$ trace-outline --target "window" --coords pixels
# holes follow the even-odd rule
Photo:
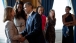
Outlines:
[[[72,7],[71,0],[54,0],[53,9],[55,10],[56,16],[56,28],[55,26],[56,30],[58,29],[62,29],[63,25],[62,20],[62,15],[65,14],[65,8],[66,6],[70,6],[72,8],[71,13],[73,13],[73,8]]]
[[[4,9],[4,8],[2,0],[0,0],[0,43],[5,43],[5,39],[6,39],[4,26],[3,19],[3,17],[4,13],[3,15]]]

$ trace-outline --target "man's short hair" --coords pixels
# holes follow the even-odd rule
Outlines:
[[[25,4],[31,6],[33,10],[33,6],[30,2],[26,2]]]

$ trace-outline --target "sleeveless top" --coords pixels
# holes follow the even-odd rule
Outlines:
[[[73,21],[73,18],[70,12],[69,14],[65,19],[66,22],[69,22]],[[73,26],[68,26],[69,31],[69,35],[73,35]]]
[[[65,19],[66,22],[69,22],[73,21],[73,16],[72,18],[71,12]]]

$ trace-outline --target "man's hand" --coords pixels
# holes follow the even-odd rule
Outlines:
[[[21,42],[25,41],[25,37],[24,37],[21,35],[19,35],[19,41]]]

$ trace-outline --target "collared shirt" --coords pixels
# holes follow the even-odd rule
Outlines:
[[[27,17],[32,16],[30,15],[34,12],[33,11],[27,15],[29,16]]]

